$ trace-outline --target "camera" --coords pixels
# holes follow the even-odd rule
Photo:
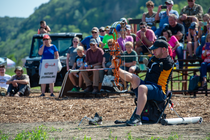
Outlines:
[[[161,6],[161,9],[167,9],[167,6]]]

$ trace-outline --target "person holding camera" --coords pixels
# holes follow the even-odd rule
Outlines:
[[[160,21],[159,26],[159,28],[155,31],[155,35],[158,36],[160,36],[162,32],[162,30],[164,26],[162,26],[166,23],[169,24],[168,20],[169,14],[175,14],[178,18],[179,16],[179,15],[177,11],[172,9],[172,8],[174,4],[175,3],[171,0],[166,0],[165,4],[167,5],[165,6],[160,5],[158,8],[157,15],[156,13],[155,19],[156,21]],[[162,9],[166,9],[166,11],[163,11],[161,12]]]
[[[22,67],[18,66],[17,66],[14,71],[16,75],[13,75],[10,80],[9,80],[5,83],[10,85],[9,86],[7,92],[7,96],[13,96],[13,95],[17,97],[24,96],[28,96],[30,93],[30,83],[29,76],[27,74],[23,74],[23,70]]]

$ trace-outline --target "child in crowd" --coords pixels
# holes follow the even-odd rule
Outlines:
[[[82,75],[79,71],[78,73],[71,73],[70,72],[69,77],[71,81],[74,86],[74,88],[70,91],[74,92],[76,92],[80,91],[80,89],[82,86],[82,79],[83,81]],[[78,56],[76,56],[74,66],[73,64],[72,70],[77,69],[78,69],[82,66],[86,66],[85,65],[84,61],[86,56],[85,56],[84,52],[84,48],[82,46],[78,46],[77,48],[77,52]],[[79,78],[79,85],[76,83],[75,78]]]
[[[51,30],[49,26],[47,25],[45,21],[40,21],[40,29],[38,30],[38,34],[45,34],[46,32],[46,34],[50,32]]]
[[[204,62],[203,61],[201,65],[200,72],[201,78],[203,78],[202,87],[199,89],[206,89],[207,87],[207,70],[210,70],[210,32],[208,35],[207,33],[206,39],[206,43],[203,47],[202,52],[202,60],[203,58]]]

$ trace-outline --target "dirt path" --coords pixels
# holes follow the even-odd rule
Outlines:
[[[35,127],[42,125],[42,124],[48,127],[53,127],[62,130],[49,133],[53,137],[67,139],[75,137],[84,138],[85,135],[89,136],[93,139],[108,139],[109,136],[115,138],[117,135],[118,139],[125,139],[130,131],[133,137],[138,137],[142,138],[155,136],[156,137],[163,137],[168,138],[172,132],[175,132],[184,139],[203,139],[210,134],[210,98],[202,95],[195,98],[188,96],[173,96],[171,100],[175,103],[175,108],[178,114],[183,117],[190,117],[201,116],[205,121],[201,124],[178,125],[170,126],[162,126],[161,124],[137,126],[138,127],[128,127],[124,125],[115,125],[113,123],[116,119],[121,120],[129,119],[135,107],[133,100],[135,99],[130,96],[121,97],[117,96],[112,98],[78,99],[67,98],[63,99],[51,98],[48,96],[43,98],[39,97],[40,93],[35,93],[27,97],[15,98],[17,97],[0,97],[0,129],[4,132],[8,132],[12,134],[16,134],[22,130],[31,130]],[[92,117],[97,111],[103,118],[103,125],[97,126],[89,126],[87,121],[84,121],[79,129],[78,127],[79,121],[85,116]],[[165,112],[167,114],[167,118],[175,118],[177,117],[174,112],[170,111],[168,107]],[[57,97],[58,93],[56,93]]]

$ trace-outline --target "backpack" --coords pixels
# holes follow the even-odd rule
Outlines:
[[[142,122],[155,123],[157,122],[160,116],[164,109],[165,103],[165,101],[159,102],[157,102],[153,100],[148,100],[141,114],[141,118]],[[166,118],[166,114],[163,114],[162,118],[160,119],[162,119]],[[135,104],[137,105],[137,97],[135,100]],[[135,114],[136,109],[134,112]]]
[[[190,76],[189,85],[188,90],[190,91],[197,90],[200,86],[201,88],[201,80],[200,76],[196,75],[192,75],[194,76]]]

